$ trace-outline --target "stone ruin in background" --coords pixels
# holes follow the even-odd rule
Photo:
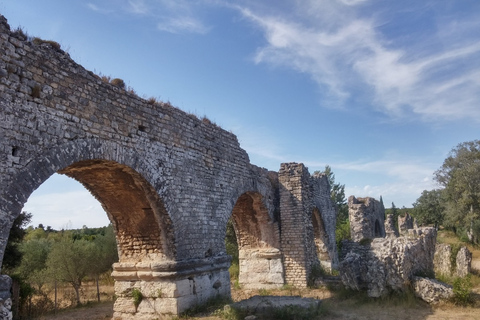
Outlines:
[[[450,261],[451,248],[441,245],[436,245],[436,229],[430,227],[418,228],[413,219],[408,213],[402,217],[397,218],[400,231],[396,228],[393,215],[388,215],[385,220],[385,209],[382,203],[372,198],[356,198],[352,196],[348,199],[350,226],[352,241],[343,241],[340,253],[340,273],[343,284],[348,288],[356,290],[365,290],[370,297],[380,297],[391,291],[403,291],[412,283],[416,295],[428,302],[433,303],[451,297],[453,292],[451,287],[433,279],[435,274],[442,262],[448,261],[447,266],[441,267],[442,272],[451,276],[452,272],[459,276],[465,276],[470,270],[471,256],[466,248],[462,248],[457,255],[457,266],[452,268]],[[438,261],[436,266],[433,261]]]

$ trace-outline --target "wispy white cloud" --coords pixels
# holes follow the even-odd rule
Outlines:
[[[340,1],[322,0],[301,2],[293,11],[280,13],[262,10],[252,6],[237,7],[244,17],[251,21],[263,31],[266,44],[259,48],[255,56],[255,62],[286,66],[303,73],[309,74],[319,85],[324,93],[323,105],[338,106],[347,106],[352,95],[361,96],[374,108],[394,117],[410,116],[412,112],[424,120],[433,120],[459,118],[468,118],[480,121],[480,103],[478,72],[480,65],[480,34],[475,36],[473,30],[480,29],[480,21],[464,21],[454,29],[451,24],[441,24],[433,26],[428,37],[431,44],[424,45],[425,34],[422,38],[415,38],[417,34],[407,34],[409,41],[398,42],[391,38],[379,27],[384,21],[378,22],[381,10],[367,17],[359,9],[369,1],[347,0]],[[469,64],[471,68],[466,68],[464,64]],[[453,28],[446,30],[448,25]],[[370,97],[365,98],[369,91]]]
[[[211,29],[205,25],[199,20],[194,17],[190,16],[177,16],[170,18],[166,18],[157,24],[159,30],[168,32],[173,33],[181,33],[185,32],[190,33],[206,34]]]
[[[139,14],[145,14],[149,13],[149,8],[144,0],[129,0],[128,3],[128,8],[132,13]]]

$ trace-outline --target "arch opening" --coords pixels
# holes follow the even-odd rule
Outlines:
[[[252,289],[281,287],[284,283],[284,275],[280,245],[280,241],[278,223],[273,221],[269,216],[268,211],[263,202],[261,194],[254,192],[246,192],[238,198],[232,212],[230,220],[233,226],[238,246],[239,273],[238,280],[239,284],[244,288]]]
[[[83,160],[57,171],[78,181],[100,202],[113,226],[116,234],[120,262],[147,260],[156,260],[173,259],[175,254],[172,225],[163,203],[151,185],[137,172],[131,168],[113,161],[101,160]]]
[[[312,213],[312,222],[314,233],[314,241],[316,249],[317,256],[323,269],[330,271],[332,268],[332,261],[328,251],[327,242],[328,244],[328,235],[325,230],[324,223],[320,213],[319,209],[315,207]]]

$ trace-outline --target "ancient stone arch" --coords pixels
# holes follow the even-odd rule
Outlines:
[[[81,182],[102,204],[114,226],[119,247],[120,261],[112,267],[117,298],[114,308],[114,319],[154,318],[177,314],[216,295],[230,296],[229,268],[231,257],[226,254],[224,242],[227,222],[231,215],[236,219],[237,229],[247,265],[244,272],[262,279],[265,286],[279,286],[285,283],[305,287],[312,266],[318,261],[311,213],[317,208],[325,229],[325,244],[333,267],[338,263],[335,241],[335,207],[331,201],[328,179],[322,175],[311,176],[304,164],[292,163],[282,164],[279,173],[271,172],[250,164],[247,153],[241,148],[235,135],[206,120],[201,120],[166,103],[148,101],[109,83],[74,62],[68,54],[46,42],[32,42],[20,32],[12,32],[4,17],[0,16],[0,257],[1,262],[12,223],[33,191],[55,172],[65,174]],[[132,292],[135,288],[141,291],[143,299],[137,309],[133,303]],[[269,274],[258,272],[255,265],[265,265],[268,260]],[[0,298],[8,301],[9,291],[0,291]]]
[[[263,202],[261,193],[248,192],[241,195],[238,199],[232,213],[232,220],[236,235],[239,248],[239,282],[243,287],[248,289],[273,288],[284,285],[284,279],[281,250],[280,245],[280,237],[278,221],[274,221]]]

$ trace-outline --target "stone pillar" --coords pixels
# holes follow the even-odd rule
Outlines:
[[[452,249],[450,245],[446,244],[436,244],[434,256],[434,270],[436,275],[451,276],[452,270],[451,261]]]
[[[282,163],[279,171],[280,197],[281,235],[281,242],[284,255],[285,279],[286,283],[299,287],[306,287],[308,278],[313,260],[311,255],[316,253],[314,241],[313,229],[311,221],[311,212],[309,212],[306,202],[309,198],[308,180],[310,176],[307,169],[303,164],[291,163]],[[316,262],[319,259],[315,257]]]
[[[147,319],[152,319],[176,316],[182,312],[196,305],[204,303],[217,296],[230,296],[230,278],[228,269],[232,258],[226,255],[216,257],[175,262],[131,262],[115,263],[112,275],[115,280],[115,293],[117,297],[114,306],[114,320]],[[134,295],[140,296],[139,303],[135,304]]]
[[[385,221],[385,232],[387,237],[399,237],[399,233],[395,225],[394,218],[393,214],[388,214]]]
[[[239,250],[239,267],[240,265],[239,282],[244,289],[273,289],[281,287],[284,285],[284,277],[281,251],[275,248],[256,248],[252,249],[243,249]]]
[[[471,271],[472,254],[468,249],[467,247],[461,247],[457,254],[456,259],[456,276],[461,277],[466,277]]]

